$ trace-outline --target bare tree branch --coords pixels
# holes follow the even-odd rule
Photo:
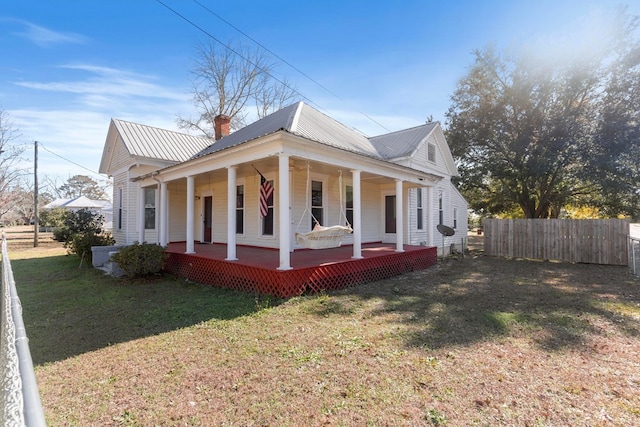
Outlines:
[[[256,107],[257,117],[261,118],[282,107],[293,99],[296,93],[286,80],[279,80],[273,77],[276,63],[270,61],[264,50],[254,50],[240,46],[229,49],[210,40],[207,44],[198,45],[195,62],[192,72],[194,77],[192,85],[193,95],[192,102],[200,114],[196,117],[179,117],[176,122],[180,128],[201,133],[211,138],[214,134],[214,118],[218,115],[225,115],[231,118],[230,128],[234,131],[245,126],[249,112],[248,107],[252,106]]]

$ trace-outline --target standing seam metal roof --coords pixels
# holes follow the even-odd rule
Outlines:
[[[372,145],[374,146],[384,159],[393,159],[412,155],[422,142],[433,130],[438,124],[437,122],[427,123],[427,124],[374,137],[369,139]]]
[[[302,102],[298,102],[282,109],[239,130],[217,141],[210,146],[195,155],[194,158],[204,156],[282,130],[317,142],[374,157],[380,158],[379,154],[366,137]]]
[[[113,122],[131,155],[148,158],[159,159],[169,161],[182,162],[187,160],[193,156],[193,154],[205,148],[211,144],[211,139],[158,128],[125,121],[116,119],[112,119]]]

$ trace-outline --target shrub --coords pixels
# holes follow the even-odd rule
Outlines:
[[[68,215],[69,211],[63,208],[54,208],[50,209],[44,209],[39,215],[39,225],[44,227],[51,228],[56,228],[63,227],[65,219]]]
[[[92,253],[91,246],[109,246],[115,244],[115,240],[108,234],[96,234],[92,232],[89,232],[84,234],[79,233],[72,236],[71,242],[67,245],[68,251],[82,257],[87,256],[90,263],[92,260]]]
[[[135,242],[131,245],[123,248],[111,257],[111,261],[118,263],[119,268],[123,270],[128,277],[133,277],[156,274],[162,271],[166,257],[165,248],[156,244],[141,243]]]
[[[91,246],[108,246],[116,243],[109,233],[104,233],[102,228],[103,216],[86,208],[75,211],[66,211],[60,214],[61,225],[53,231],[53,239],[62,242],[64,246],[70,254],[75,254],[81,257],[87,256],[90,262],[92,258]]]

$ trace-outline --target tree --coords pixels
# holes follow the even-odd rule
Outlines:
[[[66,198],[73,198],[81,196],[84,196],[90,199],[97,200],[108,200],[108,195],[104,186],[102,186],[96,181],[89,176],[81,175],[75,175],[67,180],[65,183],[58,188],[61,197]]]
[[[211,138],[214,136],[214,118],[219,115],[225,115],[231,118],[230,129],[236,130],[244,126],[250,107],[255,108],[257,117],[261,118],[281,108],[294,98],[296,92],[284,78],[279,80],[274,77],[275,66],[263,50],[254,50],[237,45],[232,50],[212,41],[207,44],[200,45],[197,50],[195,65],[192,71],[193,77],[193,103],[200,113],[196,118],[187,118],[179,117],[177,121],[179,127],[186,130],[195,130]]]
[[[458,84],[452,98],[452,105],[447,113],[447,137],[461,174],[460,187],[473,209],[485,215],[503,214],[519,208],[525,218],[558,217],[562,208],[570,204],[577,206],[594,203],[604,206],[621,206],[610,197],[614,193],[612,183],[626,182],[628,190],[638,183],[637,164],[638,138],[633,123],[637,123],[639,91],[632,95],[628,90],[634,80],[637,89],[638,71],[630,72],[626,65],[633,57],[636,62],[640,51],[628,48],[635,25],[634,20],[622,15],[627,25],[624,44],[621,37],[611,40],[611,44],[628,46],[617,50],[617,57],[608,49],[593,49],[591,56],[578,58],[563,63],[535,61],[523,54],[498,53],[490,47],[475,52],[475,61],[468,74]],[[617,109],[611,107],[615,97],[633,97],[634,101],[619,101]]]
[[[607,184],[603,186],[603,197],[596,206],[609,215],[624,214],[640,221],[640,47],[640,43],[630,36],[638,25],[638,17],[626,17],[620,27],[624,36],[613,50],[615,57],[608,69],[602,108],[595,145],[600,163],[594,172],[599,174],[599,178]]]
[[[55,229],[53,233],[54,239],[63,243],[68,252],[83,257],[87,257],[90,262],[92,258],[91,246],[106,246],[113,245],[115,242],[109,233],[105,232],[103,228],[104,218],[101,214],[94,212],[89,209],[84,208],[76,211],[66,210],[61,216],[62,225]]]
[[[0,219],[13,208],[16,203],[22,200],[23,194],[19,191],[21,178],[25,176],[26,172],[22,169],[16,167],[22,159],[22,154],[25,148],[15,142],[20,137],[7,112],[0,108]]]

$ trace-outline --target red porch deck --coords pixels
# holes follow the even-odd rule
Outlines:
[[[196,282],[286,298],[309,292],[344,288],[355,284],[371,282],[384,279],[411,271],[425,269],[435,264],[437,260],[437,248],[431,247],[404,245],[404,252],[395,252],[395,245],[378,243],[362,244],[362,259],[351,259],[353,248],[349,245],[336,248],[317,250],[298,249],[291,254],[291,270],[283,271],[277,270],[279,263],[279,250],[242,246],[238,246],[236,250],[238,261],[226,261],[226,244],[195,244],[195,254],[184,254],[187,245],[183,242],[169,244],[167,249],[168,257],[166,264],[167,271]]]

